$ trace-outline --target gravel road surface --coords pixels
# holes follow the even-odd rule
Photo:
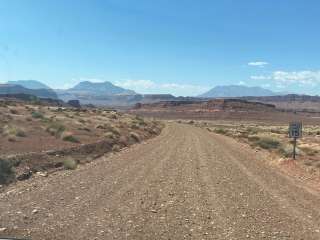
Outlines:
[[[77,170],[57,172],[46,177],[38,176],[11,186],[0,194],[0,236],[26,237],[39,240],[48,239],[62,240],[115,239],[135,239],[139,240],[168,239],[176,240],[185,239],[307,239],[320,239],[320,198],[318,193],[306,189],[296,180],[288,177],[266,164],[263,155],[228,137],[217,135],[196,127],[180,124],[168,124],[160,136],[115,154],[109,155],[89,164],[80,166]]]

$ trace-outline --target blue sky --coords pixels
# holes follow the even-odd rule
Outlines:
[[[144,93],[172,93],[176,95],[197,95],[217,85],[240,84],[251,86],[260,86],[277,91],[292,91],[300,93],[320,94],[320,33],[319,29],[320,17],[320,1],[316,0],[232,0],[213,1],[209,0],[160,0],[156,1],[138,0],[0,0],[0,82],[22,79],[34,79],[39,80],[54,88],[65,88],[70,87],[83,80],[100,81],[108,81]]]

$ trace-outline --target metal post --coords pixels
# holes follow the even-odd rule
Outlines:
[[[294,141],[293,152],[293,158],[295,161],[296,157],[296,149],[297,139],[298,138],[294,137]]]

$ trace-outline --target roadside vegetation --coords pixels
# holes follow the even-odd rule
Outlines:
[[[256,149],[266,150],[275,156],[282,159],[292,159],[293,146],[292,141],[288,136],[288,126],[282,125],[274,125],[253,123],[235,122],[222,122],[198,121],[190,123],[190,121],[180,121],[177,122],[190,124],[207,129],[208,131],[238,139],[239,141],[244,142]],[[306,166],[320,169],[320,126],[316,125],[303,126],[303,138],[299,139],[297,145],[297,154],[299,162]]]
[[[142,141],[157,135],[161,132],[163,125],[159,122],[152,119],[145,119],[141,117],[124,113],[118,112],[114,110],[101,108],[78,108],[51,106],[44,105],[40,102],[33,104],[32,102],[10,101],[2,101],[0,98],[0,156],[9,159],[17,155],[19,166],[14,166],[13,170],[18,168],[17,175],[25,174],[20,179],[31,176],[30,172],[46,171],[52,168],[75,169],[78,164],[84,163],[90,161],[109,152],[118,152],[123,148]],[[11,169],[7,164],[11,161],[1,161],[0,181],[6,185],[6,181],[12,176]]]

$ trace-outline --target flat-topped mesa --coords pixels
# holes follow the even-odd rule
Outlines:
[[[276,109],[275,105],[271,104],[267,104],[258,102],[254,102],[238,99],[213,99],[215,100],[210,100],[206,102],[206,106],[208,109],[227,110],[256,111],[271,111]]]
[[[155,103],[147,104],[143,104],[139,103],[135,105],[134,109],[138,110],[142,110],[146,109],[150,110],[154,110],[158,109],[165,110],[193,111],[215,111],[219,110],[232,111],[273,111],[276,109],[275,105],[262,103],[258,102],[254,102],[238,99],[212,99],[214,100],[202,101],[162,101]]]

